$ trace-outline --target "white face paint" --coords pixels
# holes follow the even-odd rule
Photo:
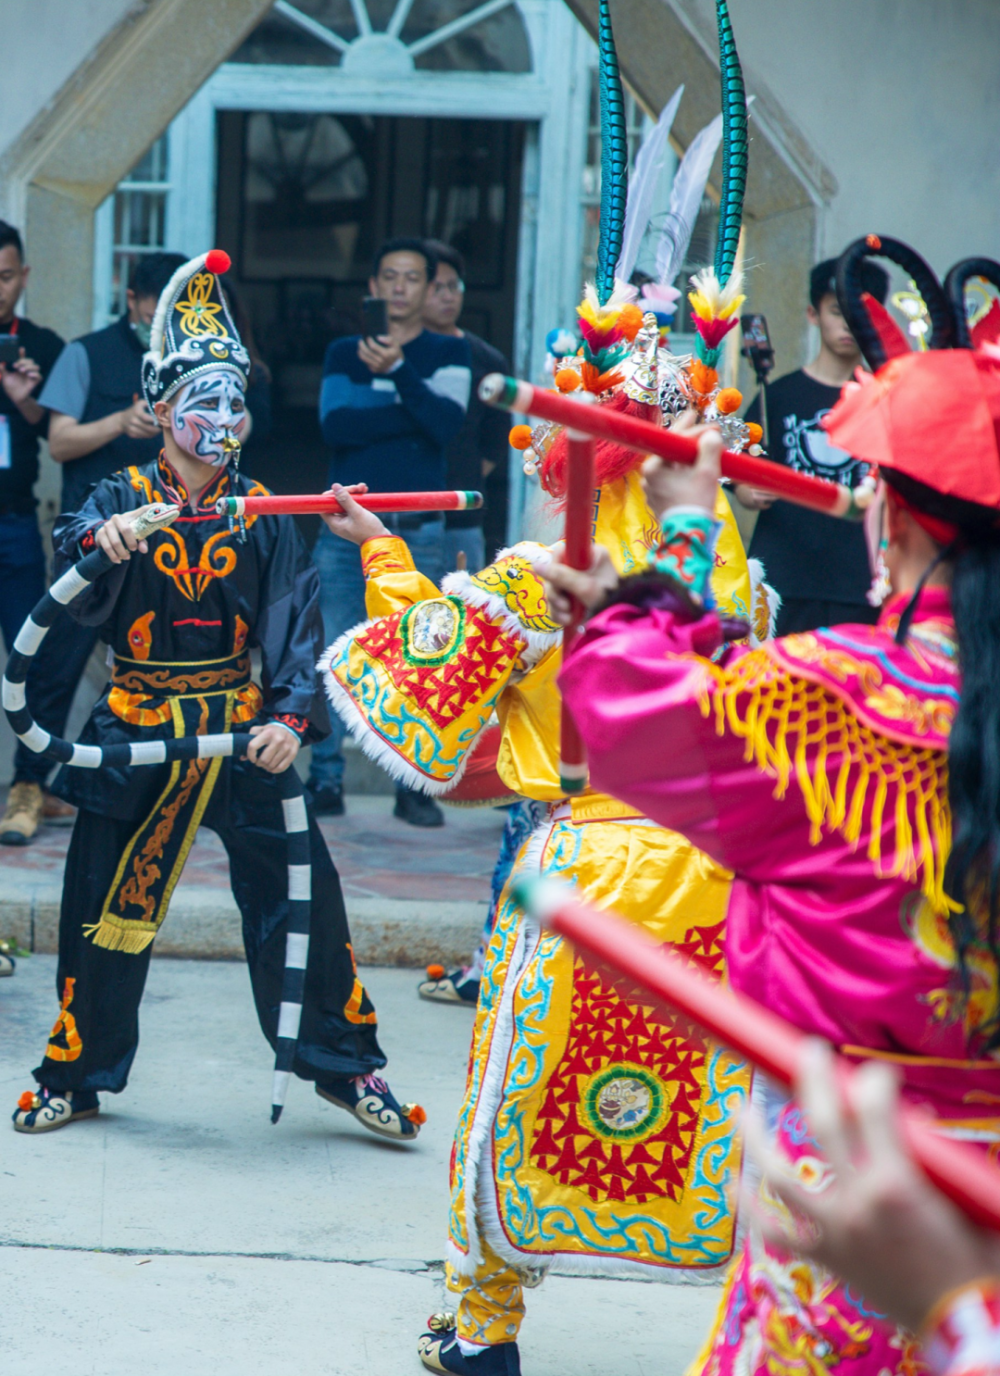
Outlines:
[[[225,467],[229,460],[229,454],[222,443],[226,436],[241,440],[247,422],[243,381],[229,369],[210,371],[191,380],[181,388],[171,412],[170,420],[173,437],[180,448],[192,457],[218,468]]]

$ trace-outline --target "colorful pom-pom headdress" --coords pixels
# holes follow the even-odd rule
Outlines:
[[[735,267],[746,180],[748,143],[746,101],[726,0],[716,0],[723,99],[722,113],[693,140],[675,176],[666,221],[660,232],[656,258],[658,281],[645,285],[641,303],[630,280],[650,218],[656,186],[663,169],[671,125],[683,92],[681,87],[665,108],[638,156],[631,191],[628,186],[627,145],[622,86],[613,37],[608,0],[600,0],[598,45],[602,148],[601,194],[597,270],[577,313],[582,345],[575,354],[552,349],[555,387],[566,393],[583,392],[620,411],[669,425],[675,416],[694,406],[705,420],[718,425],[729,450],[756,449],[761,433],[738,418],[742,397],[737,389],[719,386],[718,364],[725,336],[738,322],[741,278]],[[714,266],[694,275],[690,297],[698,345],[695,356],[675,356],[661,341],[661,325],[672,315],[680,293],[672,284],[685,259],[719,139],[724,143],[718,242]],[[531,428],[517,427],[511,442],[525,453],[525,472],[532,476],[540,467],[542,485],[555,498],[565,495],[567,440],[560,428],[544,422]],[[599,441],[595,450],[595,477],[598,487],[622,477],[642,463],[642,456],[609,441]]]
[[[175,272],[161,294],[151,329],[150,346],[142,361],[143,390],[149,404],[170,399],[185,382],[212,369],[226,369],[236,374],[245,386],[250,370],[250,357],[241,340],[218,278],[230,268],[230,257],[222,250],[214,249],[187,262]]]

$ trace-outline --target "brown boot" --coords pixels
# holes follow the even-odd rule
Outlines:
[[[5,810],[0,822],[0,845],[27,845],[36,833],[42,817],[43,805],[42,789],[37,783],[19,782],[11,786]]]
[[[42,816],[44,824],[48,826],[65,827],[73,825],[77,814],[77,808],[43,788],[43,811]]]

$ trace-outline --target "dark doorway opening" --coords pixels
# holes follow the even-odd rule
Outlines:
[[[234,276],[253,328],[257,349],[273,377],[271,434],[249,441],[246,468],[277,492],[318,491],[326,486],[328,457],[318,430],[317,404],[324,351],[332,339],[357,332],[373,254],[380,242],[393,235],[419,235],[446,240],[460,250],[468,263],[464,312],[460,322],[511,357],[513,342],[524,125],[519,122],[260,111],[225,111],[218,116],[217,243],[232,254]],[[489,550],[503,546],[506,537],[507,473],[497,471],[487,483],[486,537]],[[306,518],[307,534],[314,533],[316,518]]]

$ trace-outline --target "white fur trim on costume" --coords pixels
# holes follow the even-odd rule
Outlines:
[[[448,780],[432,780],[408,761],[375,730],[331,671],[332,663],[346,645],[364,630],[374,625],[375,620],[366,620],[345,632],[324,652],[317,664],[329,700],[364,753],[378,764],[395,782],[433,797],[443,796],[455,788],[461,780],[477,743],[490,722],[486,721],[470,740],[466,751],[454,775]]]
[[[768,630],[766,640],[774,639],[777,619],[782,603],[781,595],[766,581],[766,571],[762,562],[755,557],[747,560],[751,587],[751,629],[750,642],[755,648],[763,642],[753,633],[753,615],[760,596],[764,597],[768,608]]]
[[[484,610],[491,620],[499,624],[512,636],[524,642],[528,652],[523,657],[527,667],[532,667],[554,646],[562,641],[562,629],[539,633],[527,628],[499,595],[474,584],[475,575],[462,570],[447,574],[440,586],[446,595],[457,597],[468,605]],[[507,557],[517,557],[530,561],[546,550],[544,546],[525,543],[498,552],[494,564]]]
[[[521,974],[534,955],[541,938],[541,930],[529,922],[522,911],[515,943],[504,981],[486,1065],[483,1072],[468,1138],[463,1206],[470,1253],[465,1257],[451,1244],[458,1257],[448,1256],[452,1263],[466,1268],[478,1266],[483,1258],[480,1228],[487,1199],[490,1214],[499,1220],[492,1166],[492,1138],[495,1119],[501,1106],[514,1030],[513,1004],[516,987]],[[540,874],[542,857],[555,821],[551,812],[525,841],[512,869],[508,884],[517,876]],[[488,1219],[482,1230],[493,1246],[492,1228]],[[534,1264],[545,1264],[543,1258]]]

